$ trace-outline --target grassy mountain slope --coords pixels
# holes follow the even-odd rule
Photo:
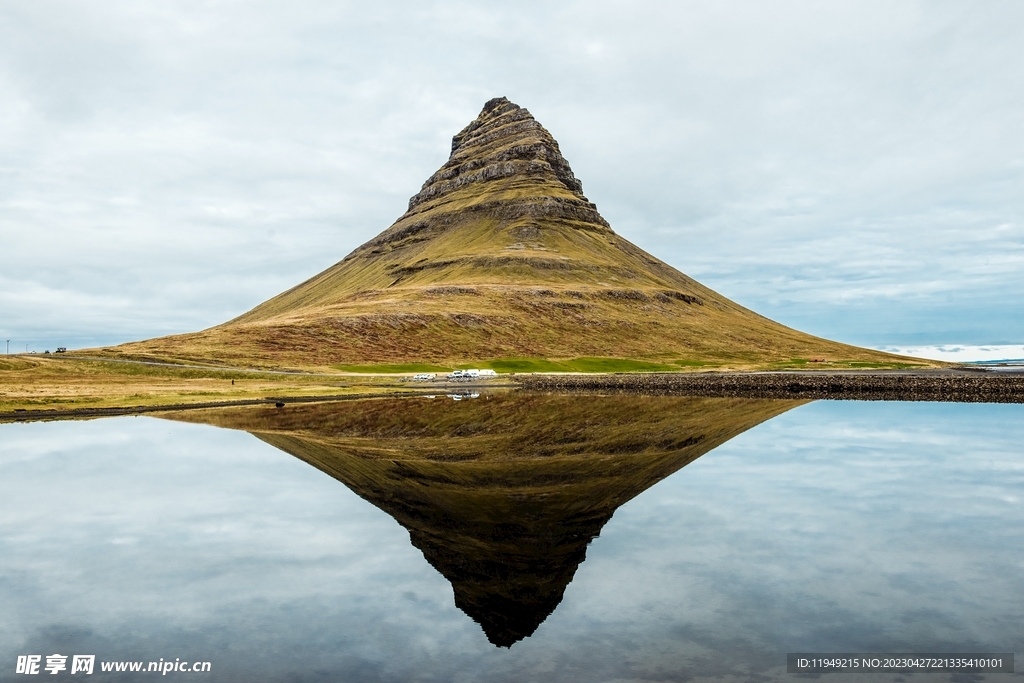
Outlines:
[[[810,336],[766,319],[721,296],[617,235],[587,198],[552,136],[524,109],[500,97],[487,103],[478,118],[453,138],[451,159],[410,199],[408,211],[389,228],[332,267],[229,322],[198,333],[163,338],[119,346],[116,353],[275,366],[426,362],[453,364],[503,358],[557,358],[596,357],[695,361],[739,367],[811,358],[845,361],[892,362],[895,357]]]

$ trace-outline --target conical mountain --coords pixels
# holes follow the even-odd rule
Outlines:
[[[166,414],[168,418],[248,431],[258,438],[318,468],[388,514],[409,532],[410,540],[428,562],[452,584],[456,606],[479,624],[493,644],[507,647],[528,636],[558,607],[590,544],[621,505],[704,454],[746,430],[802,403],[798,401],[647,396],[554,396],[515,393],[454,402],[443,398],[372,399],[320,404],[220,409]]]
[[[764,318],[723,297],[617,235],[589,201],[554,138],[527,110],[501,97],[487,102],[479,116],[453,138],[450,158],[409,201],[408,210],[393,225],[330,268],[227,323],[199,333],[162,338],[119,347],[122,352],[269,365],[324,366],[337,363],[468,362],[515,357],[571,358],[597,356],[742,366],[804,357],[891,362],[894,357],[809,336]]]
[[[444,289],[443,285],[468,285],[478,287],[513,287],[516,294],[521,286],[582,286],[600,292],[629,287],[678,291],[695,306],[718,297],[685,276],[618,237],[587,198],[553,137],[524,109],[501,97],[488,102],[478,118],[453,138],[450,160],[425,182],[420,192],[410,199],[407,212],[389,228],[326,271],[253,309],[233,322],[244,323],[280,318],[296,312],[334,307],[349,302],[354,295],[381,297],[400,292],[430,296],[468,294]]]

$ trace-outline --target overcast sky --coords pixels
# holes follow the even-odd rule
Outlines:
[[[426,178],[447,160],[451,136],[474,118],[487,98],[503,95],[530,110],[555,136],[588,195],[618,233],[738,302],[794,327],[857,344],[1020,344],[1024,335],[1024,4],[1017,2],[506,2],[79,2],[0,0],[0,335],[15,349],[106,344],[204,328],[229,319],[334,263],[395,221]]]

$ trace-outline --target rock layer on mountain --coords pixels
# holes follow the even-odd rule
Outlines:
[[[519,357],[567,358],[580,357],[641,358],[740,366],[804,357],[891,362],[894,357],[809,336],[755,314],[692,279],[616,234],[587,197],[554,138],[527,110],[501,97],[488,101],[478,117],[453,138],[450,158],[409,201],[408,209],[394,224],[328,269],[225,324],[198,333],[161,338],[118,347],[117,353],[272,366],[325,366],[339,363],[460,362]]]
[[[493,644],[507,647],[530,635],[558,607],[588,548],[618,507],[697,458],[753,426],[801,404],[797,401],[636,396],[598,397],[555,396],[516,393],[463,400],[411,398],[249,408],[230,408],[166,414],[166,418],[243,430],[325,472],[391,516],[409,532],[411,542],[452,585],[456,605],[479,624]]]

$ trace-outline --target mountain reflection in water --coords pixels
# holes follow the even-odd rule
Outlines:
[[[170,419],[243,430],[331,475],[364,499],[389,514],[409,532],[411,542],[453,586],[456,605],[481,626],[492,644],[507,647],[529,636],[557,608],[588,547],[619,506],[731,438],[806,401],[639,396],[583,396],[510,393],[459,401],[420,397],[360,400],[276,407],[225,408],[163,415]]]

